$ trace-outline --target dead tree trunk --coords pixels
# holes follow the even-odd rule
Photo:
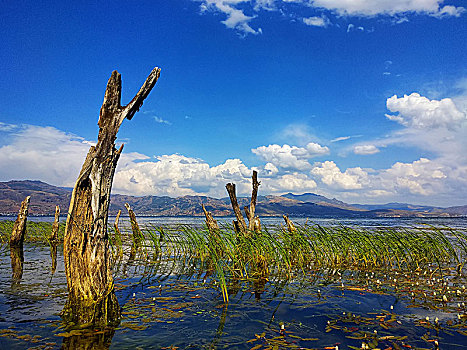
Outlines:
[[[123,144],[118,151],[115,147],[116,136],[120,126],[125,118],[130,120],[138,110],[154,86],[160,74],[160,69],[156,67],[152,71],[139,91],[127,106],[121,106],[121,76],[117,71],[113,72],[108,82],[102,107],[100,111],[98,140],[96,146],[92,146],[87,155],[73,190],[65,229],[64,250],[64,256],[68,290],[68,300],[62,315],[78,324],[98,324],[103,325],[115,322],[119,317],[119,305],[114,293],[107,225],[111,188],[116,166],[123,148]]]
[[[204,212],[206,219],[206,224],[210,233],[214,233],[220,230],[216,220],[213,217],[211,213],[206,210],[204,204],[202,204],[202,208]]]
[[[243,234],[247,234],[247,232],[257,232],[261,231],[261,225],[259,219],[259,217],[255,216],[255,211],[257,198],[258,188],[260,184],[257,179],[257,171],[253,171],[252,180],[252,194],[251,198],[250,207],[246,206],[244,208],[245,213],[249,223],[248,228],[241,212],[240,207],[239,207],[236,195],[236,187],[234,183],[229,183],[225,186],[229,195],[234,212],[237,219],[234,223],[234,227],[236,232],[240,232]]]
[[[232,183],[227,183],[226,188],[230,198],[232,207],[236,216],[237,220],[236,219],[237,224],[234,224],[236,231],[238,226],[238,231],[242,233],[242,234],[246,234],[247,228],[245,221],[243,217],[239,206],[238,203],[236,195],[236,185]]]
[[[52,226],[52,232],[50,238],[50,242],[55,243],[58,241],[59,222],[60,210],[60,208],[57,204],[55,211],[55,215],[54,222]]]
[[[136,216],[128,203],[125,203],[125,207],[127,208],[129,216],[132,229],[133,237],[133,242],[134,246],[139,246],[143,240],[143,236],[139,226],[136,219]]]
[[[121,234],[118,226],[119,222],[119,219],[121,214],[121,210],[119,210],[116,217],[114,224],[115,234],[119,236],[120,238]]]
[[[257,197],[258,189],[260,184],[257,179],[257,171],[253,171],[252,180],[252,194],[251,198],[250,207],[248,211],[249,229],[251,231],[256,231],[255,228],[255,212]]]
[[[30,200],[30,196],[28,196],[22,201],[20,209],[17,218],[14,224],[12,232],[10,238],[10,246],[22,246],[24,239],[26,231],[26,225],[27,221],[28,211]]]
[[[283,215],[283,217],[286,223],[288,231],[291,233],[292,233],[296,231],[296,229],[293,223],[289,218],[288,215]]]

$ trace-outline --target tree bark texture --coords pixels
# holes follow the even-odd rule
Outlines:
[[[30,196],[27,196],[22,202],[17,218],[14,224],[12,232],[10,238],[10,246],[20,246],[22,247],[24,239],[26,232],[26,227],[27,221],[28,211],[30,200]]]
[[[292,233],[296,231],[296,229],[293,223],[289,218],[288,215],[283,215],[283,217],[286,223],[288,231],[291,233]]]
[[[125,206],[127,209],[129,216],[132,229],[133,237],[133,242],[134,246],[139,246],[143,240],[143,236],[139,226],[136,219],[136,216],[128,203],[125,203]]]
[[[119,128],[125,118],[130,120],[138,110],[154,86],[160,74],[160,69],[156,67],[152,71],[139,91],[127,106],[121,106],[121,76],[116,70],[112,73],[107,85],[98,123],[99,131],[97,144],[91,147],[87,155],[73,190],[65,229],[64,250],[64,255],[68,289],[68,301],[63,313],[64,317],[76,323],[83,324],[99,324],[103,325],[112,323],[119,318],[119,307],[114,293],[107,225],[111,188],[116,165],[122,151],[123,145],[117,150],[115,146],[115,142]]]
[[[115,234],[119,236],[121,236],[121,234],[118,226],[119,224],[119,219],[121,214],[121,210],[119,210],[116,217],[114,224]]]
[[[249,222],[249,227],[248,227],[250,231],[256,231],[255,228],[255,224],[256,220],[255,216],[255,212],[257,197],[258,190],[260,183],[257,179],[257,171],[253,171],[252,180],[252,194],[250,203],[250,207],[248,211],[250,213],[247,215]]]
[[[54,222],[52,226],[52,232],[50,237],[50,241],[53,243],[57,242],[58,240],[59,223],[60,209],[60,208],[57,204],[55,211],[55,215]]]
[[[238,226],[238,231],[244,234],[246,234],[247,228],[245,221],[243,217],[239,206],[238,203],[236,195],[236,185],[232,183],[227,183],[226,188],[230,198],[232,207],[234,211],[235,215],[237,219],[237,223],[236,227],[234,224],[236,231]]]
[[[216,220],[213,217],[211,213],[206,210],[204,204],[202,204],[202,208],[206,218],[205,220],[209,231],[210,233],[214,233],[220,230]]]
[[[234,183],[229,183],[225,186],[229,195],[234,212],[237,219],[234,223],[234,228],[236,232],[240,232],[245,235],[249,232],[261,232],[261,226],[260,221],[258,216],[255,216],[256,203],[258,190],[260,183],[257,179],[257,171],[253,171],[252,180],[252,194],[250,203],[250,207],[246,206],[244,208],[245,214],[249,222],[248,227],[243,217],[237,200],[236,193],[236,187]]]

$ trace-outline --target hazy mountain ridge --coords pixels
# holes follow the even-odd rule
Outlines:
[[[467,206],[459,206],[447,208],[414,205],[402,203],[391,203],[380,205],[364,205],[350,204],[334,199],[311,193],[307,193],[299,195],[289,193],[281,196],[268,195],[264,196],[259,196],[256,211],[259,216],[279,216],[285,213],[292,216],[349,217],[374,217],[447,216],[467,216]],[[211,211],[214,216],[232,216],[233,212],[228,197],[218,199],[205,196],[186,196],[175,198],[164,196],[146,196],[140,197],[116,194],[111,196],[110,213],[114,215],[122,209],[122,215],[126,215],[125,203],[129,203],[137,215],[158,216],[204,216],[201,205],[203,203],[208,211]],[[0,182],[0,213],[4,215],[16,215],[22,200],[27,196],[31,195],[30,215],[53,215],[56,204],[60,205],[62,213],[67,212],[71,195],[71,189],[56,187],[40,181],[18,181]],[[239,197],[238,201],[241,208],[249,204],[249,197]]]

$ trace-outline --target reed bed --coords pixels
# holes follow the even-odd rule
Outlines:
[[[41,222],[27,221],[26,226],[26,232],[25,241],[30,242],[42,242],[49,243],[50,236],[52,231],[52,222]],[[14,221],[8,221],[0,221],[0,243],[5,244],[9,242],[11,233],[13,229]],[[65,223],[60,224],[58,234],[58,240],[63,241],[64,234],[65,228]]]
[[[436,267],[438,271],[454,267],[461,275],[467,251],[467,235],[465,231],[446,227],[400,228],[379,228],[371,229],[342,226],[325,227],[318,225],[297,226],[295,232],[290,232],[281,226],[264,227],[261,233],[250,232],[245,235],[238,234],[230,226],[224,225],[218,231],[210,232],[207,227],[186,225],[160,226],[146,225],[141,228],[144,239],[140,249],[139,259],[144,259],[149,263],[157,263],[159,267],[163,266],[170,273],[183,273],[194,269],[216,279],[219,284],[224,300],[228,301],[228,286],[235,280],[263,281],[276,280],[287,280],[298,274],[305,275],[311,271],[336,270],[347,270],[365,272],[379,271],[419,272]],[[123,229],[121,236],[112,239],[115,258],[124,255],[125,242],[131,242],[129,229]],[[134,247],[129,257],[135,258]]]

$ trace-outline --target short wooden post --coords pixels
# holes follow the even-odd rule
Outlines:
[[[133,242],[135,246],[139,246],[141,243],[143,239],[143,235],[137,222],[136,217],[136,216],[128,203],[125,203],[125,206],[127,209],[129,216],[132,229],[133,237]]]
[[[60,212],[60,208],[57,204],[55,211],[55,215],[54,222],[52,226],[52,230],[50,238],[51,243],[52,242],[58,242],[59,221]]]
[[[219,230],[219,227],[216,220],[213,217],[211,213],[207,211],[204,205],[205,204],[202,204],[202,208],[206,218],[205,221],[207,226],[210,233],[213,233]]]
[[[121,234],[118,226],[119,224],[119,219],[121,214],[121,210],[119,210],[116,217],[114,224],[115,234],[119,236],[120,238]]]
[[[236,185],[233,183],[228,183],[226,186],[227,191],[229,195],[231,202],[232,208],[234,211],[235,215],[237,219],[237,226],[235,226],[236,230],[238,226],[238,231],[242,233],[242,234],[246,234],[247,228],[245,221],[241,213],[240,207],[239,207],[236,195]]]
[[[291,233],[292,233],[296,231],[296,229],[293,223],[289,218],[288,215],[283,215],[283,217],[286,223],[288,231]]]
[[[28,211],[30,200],[30,196],[27,196],[22,202],[17,218],[14,224],[12,232],[10,238],[10,246],[22,246],[26,232],[26,227],[27,221]]]

